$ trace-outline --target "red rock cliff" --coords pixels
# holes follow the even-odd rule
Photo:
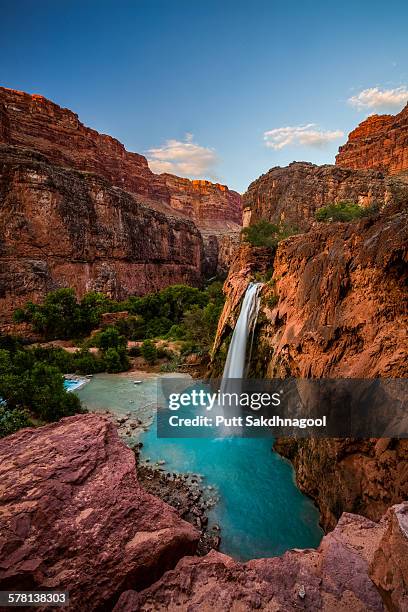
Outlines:
[[[2,318],[7,318],[15,308],[29,299],[36,301],[42,298],[46,292],[61,286],[75,287],[78,296],[89,290],[101,291],[119,300],[131,294],[142,294],[176,283],[198,284],[201,280],[204,257],[202,237],[193,222],[187,219],[168,215],[145,205],[139,198],[110,185],[107,180],[96,175],[50,164],[45,157],[30,150],[0,145],[0,310]]]
[[[204,278],[227,270],[239,235],[241,219],[240,195],[222,185],[152,173],[145,158],[139,154],[128,152],[120,142],[83,125],[72,111],[62,108],[43,97],[0,87],[0,182],[0,301],[2,317],[9,317],[12,309],[28,299],[40,300],[45,292],[60,286],[73,286],[79,295],[90,289],[97,289],[117,298],[146,293],[176,283],[198,284]]]
[[[40,95],[34,95],[0,87],[0,142],[13,145],[31,148],[44,154],[51,163],[97,174],[105,178],[113,185],[140,196],[157,206],[170,207],[175,211],[210,229],[218,229],[241,223],[240,195],[223,185],[215,184],[205,181],[193,181],[166,174],[156,175],[149,169],[147,159],[142,155],[126,151],[123,145],[116,139],[98,132],[83,125],[76,114],[69,110],[61,107]]]
[[[380,208],[392,200],[401,201],[408,192],[407,186],[399,180],[392,179],[377,171],[367,170],[351,170],[329,165],[319,166],[305,162],[293,162],[289,166],[273,168],[253,182],[243,196],[244,225],[254,224],[261,219],[266,219],[274,223],[282,222],[302,230],[308,230],[313,223],[315,210],[327,204],[344,200],[351,200],[365,207],[376,205]]]
[[[404,172],[408,172],[408,105],[396,116],[388,115],[374,115],[369,117],[350,133],[346,144],[340,147],[336,160],[336,165],[343,168],[362,169],[370,168],[393,174]]]
[[[146,587],[177,563],[181,556],[194,553],[200,535],[191,525],[182,520],[174,509],[145,491],[138,483],[133,452],[120,441],[115,427],[107,418],[94,414],[66,418],[57,423],[35,429],[26,429],[0,440],[0,586],[1,590],[69,590],[71,610],[110,610],[123,589]]]
[[[212,611],[216,612],[257,610],[290,612],[300,610],[312,612],[366,612],[405,611],[408,605],[407,589],[408,521],[408,503],[392,507],[379,524],[352,514],[344,514],[333,532],[326,536],[317,550],[291,551],[278,558],[252,560],[246,563],[239,563],[226,555],[213,551],[203,558],[184,557],[174,569],[168,572],[157,582],[143,592],[128,591],[122,594],[113,612],[133,612],[168,611],[187,612]]]
[[[377,216],[359,222],[317,224],[308,232],[285,240],[279,245],[275,258],[264,249],[254,249],[244,244],[236,256],[225,285],[227,300],[219,325],[215,346],[214,365],[226,338],[234,326],[241,297],[250,279],[259,274],[273,273],[273,280],[264,287],[260,318],[253,356],[257,376],[353,378],[407,377],[408,350],[406,339],[408,316],[406,289],[408,277],[408,195],[390,201]],[[357,511],[376,521],[391,503],[398,503],[408,497],[408,440],[297,440],[278,441],[277,450],[291,459],[296,469],[298,485],[315,499],[320,509],[324,527],[333,529],[342,511]]]

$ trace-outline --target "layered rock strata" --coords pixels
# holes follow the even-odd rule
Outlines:
[[[248,245],[243,245],[236,257],[224,287],[228,299],[220,319],[214,350],[214,362],[221,346],[235,325],[241,298],[251,278],[274,276],[264,286],[256,341],[256,375],[268,377],[329,378],[407,378],[408,349],[406,341],[406,330],[408,326],[408,306],[406,289],[408,277],[408,197],[405,202],[397,201],[386,206],[377,216],[357,222],[318,224],[306,234],[297,235],[281,242],[274,257],[264,249],[253,249]],[[387,507],[408,498],[408,440],[295,440],[277,441],[276,449],[294,462],[299,488],[314,498],[321,512],[323,526],[327,529],[333,528],[343,511],[358,512],[377,521]]]
[[[200,232],[192,221],[164,213],[147,206],[138,198],[116,187],[97,175],[53,165],[43,155],[24,149],[0,145],[0,310],[3,318],[10,317],[12,310],[29,300],[39,301],[47,292],[58,287],[73,287],[79,296],[90,290],[102,291],[113,298],[122,299],[131,294],[143,294],[176,283],[196,285],[201,282],[204,257],[204,247]]]
[[[408,103],[401,112],[396,115],[371,115],[349,134],[347,143],[339,148],[339,152],[336,158],[336,165],[343,168],[362,169],[370,168],[391,174],[404,173],[408,176]]]
[[[273,168],[252,183],[242,198],[244,226],[252,225],[262,219],[275,223],[285,224],[303,231],[308,231],[315,221],[314,215],[317,209],[330,203],[346,200],[352,201],[365,208],[374,207],[382,208],[392,202],[398,203],[408,198],[408,186],[397,178],[391,178],[378,171],[368,170],[352,170],[331,165],[318,166],[307,162],[293,162],[287,167],[279,167]]]
[[[210,276],[219,272],[225,272],[229,263],[229,258],[225,258],[221,244],[223,236],[238,237],[241,223],[241,199],[239,194],[220,184],[202,180],[192,181],[167,174],[156,175],[150,169],[144,155],[128,152],[118,140],[98,132],[83,125],[75,113],[58,105],[43,97],[0,87],[0,143],[31,149],[44,155],[51,165],[78,170],[82,173],[91,173],[103,178],[111,185],[137,196],[138,201],[169,216],[175,216],[192,221],[202,230],[205,243],[209,250],[199,271]],[[223,252],[218,261],[218,251]]]

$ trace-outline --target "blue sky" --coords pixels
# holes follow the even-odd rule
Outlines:
[[[351,129],[372,112],[399,112],[408,96],[408,2],[399,1],[276,2],[272,0],[91,0],[0,0],[1,12],[0,61],[0,85],[41,94],[77,112],[85,124],[119,139],[127,148],[147,155],[156,171],[169,170],[179,174],[217,179],[242,192],[252,180],[275,165],[285,165],[296,159],[332,164],[337,149]]]

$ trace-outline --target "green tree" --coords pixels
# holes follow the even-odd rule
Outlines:
[[[249,243],[253,246],[260,247],[267,247],[275,249],[280,241],[288,237],[297,233],[297,230],[288,226],[273,224],[266,220],[259,220],[261,221],[247,227],[243,228],[242,233],[243,240]]]
[[[19,409],[10,410],[4,403],[3,406],[0,402],[0,438],[14,433],[23,427],[27,427],[31,425],[31,422],[28,414],[25,410]]]
[[[108,348],[104,355],[104,360],[107,372],[114,373],[119,372],[123,370],[121,356],[115,348],[111,347],[112,348]]]
[[[322,222],[334,222],[332,221],[349,222],[373,214],[378,209],[375,207],[365,208],[350,200],[343,200],[335,203],[331,203],[318,209],[315,213],[316,220]]]
[[[116,327],[109,326],[97,334],[94,338],[94,344],[103,351],[113,348],[117,349],[120,348],[125,348],[127,344],[126,338],[120,334]]]
[[[146,362],[150,364],[154,364],[157,360],[157,350],[155,346],[151,340],[145,340],[142,344],[141,349],[141,353]]]

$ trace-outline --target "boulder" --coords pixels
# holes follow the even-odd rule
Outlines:
[[[114,425],[104,416],[88,414],[63,419],[59,422],[35,429],[26,429],[0,440],[0,589],[57,589],[69,591],[72,610],[89,610],[110,609],[121,591],[127,588],[143,588],[153,582],[167,569],[172,568],[183,555],[194,553],[199,535],[191,525],[181,520],[174,509],[143,490],[137,480],[134,453],[120,441]]]
[[[402,508],[396,506],[379,524],[357,515],[345,513],[332,533],[325,536],[317,550],[291,550],[281,557],[253,560],[246,563],[240,563],[221,553],[212,551],[203,558],[191,557],[182,559],[174,570],[167,572],[158,582],[141,592],[127,591],[122,594],[113,612],[171,611],[184,612],[208,611],[215,612],[259,610],[292,612],[300,610],[331,612],[340,612],[348,610],[355,612],[381,612],[387,610],[377,587],[370,578],[370,570],[376,563],[377,555],[387,542],[391,554],[403,551],[390,535],[395,517],[408,510],[408,502]],[[391,595],[404,592],[405,579],[402,572],[394,574]],[[398,610],[408,609],[403,605],[391,609]]]

